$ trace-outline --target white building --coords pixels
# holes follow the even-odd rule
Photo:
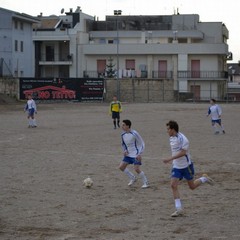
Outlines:
[[[25,14],[12,11],[6,9],[0,8],[0,76],[28,77],[34,77],[34,47],[32,39],[32,24],[39,21],[35,18]]]
[[[73,13],[72,9],[64,15],[56,16],[55,15],[46,17],[42,16],[38,16],[40,23],[34,25],[33,34],[33,40],[35,45],[36,55],[36,72],[35,77],[40,77],[71,78],[82,77],[83,73],[82,66],[83,65],[82,61],[83,57],[82,52],[82,48],[83,44],[89,43],[89,34],[87,28],[87,20],[94,21],[94,17],[84,14],[79,7]]]

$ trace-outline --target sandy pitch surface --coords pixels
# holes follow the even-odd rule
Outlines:
[[[121,119],[126,118],[132,120],[133,126],[142,136],[146,144],[142,169],[148,177],[151,187],[147,189],[141,189],[142,184],[140,178],[133,187],[127,187],[128,177],[117,169],[122,157],[120,142],[120,129],[114,130],[111,118],[108,114],[108,104],[101,104],[66,103],[64,104],[39,104],[37,119],[39,126],[35,129],[28,129],[26,116],[23,112],[23,105],[5,105],[0,107],[0,240],[16,239],[23,240],[82,240],[86,239],[103,240],[142,240],[197,239],[201,240],[216,239],[240,239],[239,223],[240,209],[239,205],[240,167],[239,122],[240,104],[222,104],[223,118],[226,134],[214,135],[210,125],[210,119],[206,118],[208,104],[124,104]],[[206,184],[193,191],[188,188],[186,182],[181,182],[180,191],[186,215],[180,218],[171,218],[170,214],[174,211],[174,203],[169,183],[170,165],[163,164],[162,159],[170,154],[169,144],[165,124],[170,119],[179,121],[180,129],[190,140],[191,154],[195,164],[196,178],[205,172],[215,180],[214,187]],[[81,182],[88,176],[95,182],[91,189],[85,189]]]

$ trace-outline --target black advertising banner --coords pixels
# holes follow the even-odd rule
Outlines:
[[[96,101],[103,100],[104,82],[102,78],[96,79],[91,79],[85,78],[87,79],[82,79],[82,83],[80,86],[81,100],[84,101]]]
[[[26,99],[29,94],[31,94],[35,100],[49,100],[53,101],[55,100],[82,101],[103,101],[104,83],[104,79],[100,78],[40,78],[20,78],[20,82],[19,86],[20,90],[20,99],[22,100]]]

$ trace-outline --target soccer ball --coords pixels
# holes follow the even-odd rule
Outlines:
[[[93,180],[89,177],[85,179],[84,179],[83,183],[86,188],[91,188],[93,185]]]

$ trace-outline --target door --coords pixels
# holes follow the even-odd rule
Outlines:
[[[105,76],[106,66],[106,60],[100,60],[102,59],[98,60],[97,61],[97,69],[98,77],[101,76]]]
[[[158,65],[158,78],[166,78],[167,76],[167,61],[165,60],[159,60]]]
[[[194,78],[200,78],[200,60],[192,60],[191,63],[191,77]]]
[[[135,70],[135,60],[133,59],[126,59],[126,69],[129,70]]]
[[[200,91],[200,85],[191,85],[191,91],[193,94],[193,98],[196,100],[200,100],[200,93],[201,89]]]

